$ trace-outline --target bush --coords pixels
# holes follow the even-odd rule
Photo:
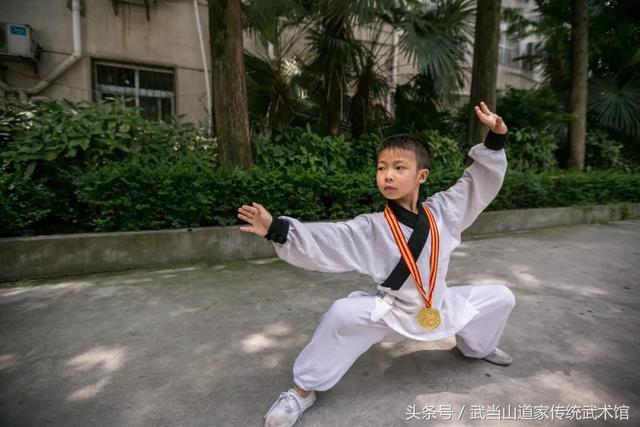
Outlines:
[[[136,230],[185,227],[197,226],[206,223],[209,208],[214,202],[210,189],[214,184],[222,187],[233,188],[234,184],[223,180],[215,181],[212,175],[213,169],[204,167],[192,158],[185,157],[177,161],[161,160],[154,164],[150,164],[142,157],[135,157],[122,162],[111,162],[101,168],[92,170],[76,178],[74,184],[78,200],[87,206],[88,222],[96,231],[125,230]],[[225,200],[224,196],[218,200]]]
[[[510,130],[506,147],[507,156],[509,160],[509,166],[514,169],[541,172],[558,168],[554,153],[557,148],[556,140],[553,134],[545,128],[541,130],[525,127],[525,128]]]
[[[579,205],[615,203],[631,203],[640,202],[640,174],[631,174],[613,171],[593,171],[588,173],[576,171],[556,171],[541,173],[508,169],[506,177],[500,192],[488,209],[493,210],[523,208],[556,207]]]
[[[77,198],[85,207],[82,222],[75,225],[75,231],[98,231],[141,230],[238,224],[237,207],[256,201],[261,203],[275,215],[288,215],[307,221],[351,218],[361,213],[379,211],[384,205],[384,199],[375,185],[375,168],[359,171],[336,170],[314,171],[299,167],[277,169],[254,167],[247,170],[232,167],[210,168],[191,156],[175,161],[168,160],[150,164],[142,158],[132,158],[122,162],[111,162],[74,179]],[[509,169],[500,193],[487,210],[560,206],[618,202],[640,202],[640,175],[609,171],[542,173]],[[28,180],[7,193],[8,176],[3,176],[1,183],[3,206],[2,234],[9,235],[49,232],[41,220],[51,214],[53,207],[51,194],[45,187]],[[456,183],[464,168],[435,168],[420,193],[421,200]]]
[[[5,99],[0,105],[0,121],[3,137],[0,158],[5,169],[28,177],[35,173],[38,177],[49,178],[58,169],[71,169],[77,172],[113,161],[125,160],[130,154],[144,154],[151,160],[176,158],[187,152],[198,152],[201,158],[215,162],[215,143],[194,126],[175,119],[169,122],[150,122],[141,117],[136,109],[125,107],[121,102],[75,103],[65,100],[43,101],[31,106],[21,106]],[[11,117],[21,117],[17,121]]]
[[[361,213],[381,210],[385,201],[375,185],[375,154],[383,135],[371,133],[351,142],[339,137],[319,137],[309,128],[289,128],[272,141],[260,140],[254,145],[257,165],[247,170],[218,165],[213,154],[214,142],[204,137],[199,129],[178,123],[146,122],[135,111],[116,104],[74,104],[56,101],[23,108],[4,101],[0,110],[0,137],[2,166],[0,173],[0,234],[4,236],[86,231],[143,230],[237,224],[237,207],[255,201],[260,202],[275,215],[289,215],[306,221],[351,218]],[[599,203],[640,201],[640,175],[620,171],[562,172],[552,167],[553,139],[543,132],[525,128],[513,131],[507,148],[510,165],[501,191],[488,210]],[[462,152],[453,140],[438,130],[422,131],[432,155],[431,173],[420,193],[421,200],[456,183],[463,173]],[[604,135],[594,134],[590,143],[601,151],[594,164],[604,165],[613,158],[617,150]]]
[[[348,161],[349,168],[353,170],[362,170],[371,167],[375,167],[377,160],[376,156],[377,150],[383,141],[382,135],[378,133],[362,134],[358,139],[352,140],[350,142],[351,147],[350,154]]]
[[[510,129],[517,129],[530,128],[541,129],[546,128],[550,129],[555,133],[558,127],[563,127],[570,122],[570,114],[567,113],[564,102],[560,99],[555,91],[550,86],[540,86],[531,90],[521,89],[517,89],[509,87],[505,90],[499,92],[497,103],[498,107],[498,112]]]
[[[609,138],[607,132],[598,129],[587,132],[585,144],[585,170],[598,169],[612,169],[630,171],[632,166],[622,157],[623,143]]]
[[[427,130],[420,133],[420,135],[426,142],[430,157],[430,168],[436,169],[443,168],[458,168],[463,166],[465,155],[456,142],[452,139],[443,135],[437,131],[431,131]]]
[[[283,127],[273,140],[255,139],[252,145],[254,158],[256,165],[274,168],[282,168],[297,165],[312,171],[332,169],[344,169],[347,165],[347,159],[351,157],[351,147],[343,136],[333,137],[329,136],[321,137],[313,131],[309,125],[305,128]]]
[[[274,169],[254,167],[247,170],[231,167],[203,169],[188,158],[178,162],[162,162],[152,167],[136,159],[124,162],[108,164],[79,178],[76,182],[79,199],[88,206],[89,222],[97,231],[136,230],[237,224],[237,207],[256,201],[264,205],[274,216],[286,215],[308,220],[351,218],[363,212],[376,211],[384,205],[384,200],[375,183],[375,167],[362,171],[333,170],[329,172],[302,168],[297,166],[286,169]],[[439,171],[430,176],[427,187],[423,187],[421,197],[426,197],[426,193],[453,184],[459,171]]]
[[[29,178],[18,177],[17,179],[10,175],[0,173],[0,236],[33,234],[43,228],[37,225],[50,214],[54,205],[55,195],[45,186]]]
[[[193,154],[198,154],[192,158],[204,165],[215,166],[215,142],[207,138],[201,130],[176,118],[168,122],[150,122],[141,117],[136,109],[124,107],[120,102],[86,103],[74,103],[67,101],[43,101],[33,105],[23,105],[4,98],[0,103],[0,169],[4,182],[2,198],[29,204],[29,198],[21,200],[19,190],[32,187],[35,192],[34,201],[42,200],[47,195],[48,205],[34,208],[34,213],[24,214],[12,229],[28,234],[32,224],[40,232],[63,232],[81,230],[94,225],[84,223],[89,215],[84,204],[76,198],[75,179],[90,171],[111,163],[120,163],[135,155],[149,164],[176,159]],[[18,204],[5,207],[18,215]]]

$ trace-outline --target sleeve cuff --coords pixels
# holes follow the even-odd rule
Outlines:
[[[490,130],[486,137],[484,143],[485,147],[494,150],[499,150],[504,148],[507,142],[508,132],[504,134],[498,134],[493,132]]]
[[[289,222],[283,219],[278,217],[279,218],[274,218],[267,233],[264,237],[268,240],[273,241],[279,243],[284,243],[286,242],[289,229]]]

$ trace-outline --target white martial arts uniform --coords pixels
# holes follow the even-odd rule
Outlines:
[[[503,284],[448,287],[445,281],[450,255],[460,243],[462,231],[467,228],[498,194],[506,172],[507,162],[504,148],[495,149],[480,143],[470,148],[469,155],[474,162],[465,169],[463,176],[450,188],[432,195],[424,201],[435,219],[439,233],[439,256],[436,283],[431,306],[440,309],[442,323],[434,330],[423,329],[417,322],[417,313],[425,304],[410,274],[397,290],[382,285],[402,259],[389,226],[382,212],[359,215],[350,221],[303,223],[292,217],[284,216],[278,217],[289,222],[286,243],[273,243],[278,256],[292,265],[315,271],[330,272],[356,271],[371,276],[376,284],[377,292],[356,291],[336,301],[322,317],[308,345],[301,351],[294,364],[294,382],[303,389],[323,391],[333,387],[362,353],[379,341],[395,341],[408,338],[424,341],[436,340],[455,335],[458,348],[469,357],[484,357],[495,348],[511,311],[515,304],[513,293]],[[432,234],[430,229],[417,261],[423,282],[428,288],[430,273],[429,262]],[[408,242],[412,234],[413,229],[400,221],[400,228]],[[417,216],[412,212],[394,204],[395,213]]]

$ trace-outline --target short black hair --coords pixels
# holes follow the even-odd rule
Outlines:
[[[416,157],[418,170],[423,169],[428,169],[430,164],[430,157],[424,139],[418,135],[405,133],[406,134],[396,134],[385,138],[377,150],[376,157],[376,161],[382,151],[389,149],[406,150],[414,152]]]

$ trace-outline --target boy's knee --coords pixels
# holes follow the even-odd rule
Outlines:
[[[515,307],[516,301],[514,293],[512,292],[510,288],[505,285],[500,285],[501,293],[501,297],[504,301],[507,306],[511,308]]]
[[[350,303],[353,302],[346,298],[342,298],[337,300],[332,304],[327,313],[328,316],[336,327],[340,327],[352,323],[354,315],[353,308]]]

